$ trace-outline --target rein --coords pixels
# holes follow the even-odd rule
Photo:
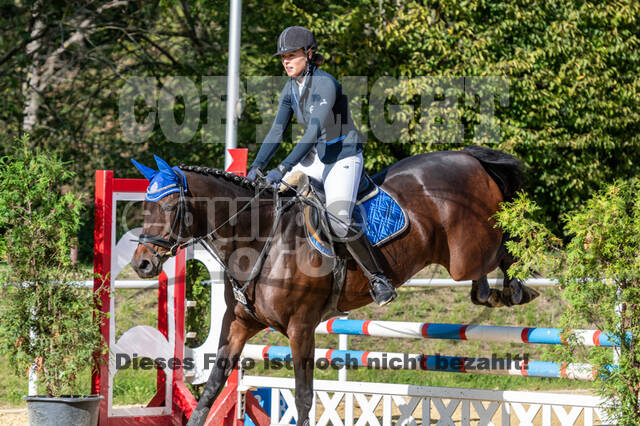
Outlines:
[[[172,223],[170,235],[174,235],[177,227],[177,237],[174,243],[169,239],[149,234],[141,234],[137,242],[149,249],[155,257],[162,261],[168,257],[174,256],[179,250],[200,243],[205,249],[221,266],[225,275],[231,283],[235,299],[243,305],[248,314],[257,319],[246,297],[246,291],[253,280],[258,274],[261,269],[282,216],[283,211],[295,202],[295,197],[283,205],[277,190],[274,192],[276,199],[276,213],[269,236],[247,280],[241,285],[231,273],[228,267],[221,259],[225,258],[210,238],[223,227],[233,221],[237,216],[243,212],[270,187],[265,185],[248,201],[238,210],[225,221],[219,225],[215,229],[203,236],[191,238],[185,242],[181,242],[184,228],[184,221],[188,208],[183,182],[179,179],[180,191],[176,214]],[[160,255],[150,244],[159,246],[168,250],[168,254]]]
[[[246,298],[246,291],[253,280],[257,275],[261,269],[282,216],[282,212],[292,205],[294,200],[289,200],[283,207],[281,198],[276,190],[274,193],[276,198],[276,213],[270,233],[257,260],[243,286],[232,276],[226,264],[221,260],[223,257],[213,242],[209,241],[210,237],[217,232],[220,228],[233,220],[241,213],[266,190],[270,188],[269,186],[263,186],[261,190],[239,210],[226,221],[209,233],[200,237],[193,238],[180,246],[182,248],[199,243],[204,247],[221,266],[225,274],[232,284],[232,287],[235,299],[244,306],[246,311],[255,318],[255,315]]]
[[[253,309],[246,297],[246,291],[251,283],[261,270],[272,243],[276,231],[281,221],[283,212],[297,200],[317,208],[324,214],[331,216],[336,220],[343,223],[350,229],[354,229],[351,224],[347,224],[330,213],[323,204],[316,200],[303,195],[304,189],[300,191],[283,181],[281,183],[296,194],[283,205],[279,192],[275,189],[274,194],[276,203],[274,220],[268,237],[246,281],[241,285],[233,275],[228,267],[223,261],[224,257],[211,238],[220,229],[231,222],[244,211],[267,190],[272,187],[263,184],[260,190],[238,210],[225,221],[207,234],[199,237],[193,237],[181,243],[188,207],[184,184],[180,178],[180,190],[176,214],[172,223],[170,235],[174,235],[174,231],[177,227],[177,237],[174,243],[169,239],[147,234],[140,234],[138,241],[152,252],[154,256],[160,260],[173,256],[181,249],[200,243],[205,249],[221,266],[225,275],[230,281],[235,299],[242,304],[248,314],[257,320]],[[160,255],[150,244],[159,246],[168,250],[168,254]],[[194,224],[188,224],[189,229]]]

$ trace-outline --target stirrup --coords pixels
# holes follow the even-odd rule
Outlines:
[[[374,274],[369,281],[369,290],[373,300],[380,306],[384,306],[393,301],[397,296],[395,289],[387,277],[381,274]]]

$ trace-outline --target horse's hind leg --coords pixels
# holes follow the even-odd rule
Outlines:
[[[517,278],[509,279],[508,274],[508,269],[515,261],[514,257],[503,246],[502,250],[504,251],[500,264],[500,268],[504,275],[502,295],[502,302],[507,306],[511,306],[521,304],[525,304],[530,302],[539,296],[539,292],[532,288],[525,285],[522,280]]]
[[[472,281],[472,287],[470,292],[470,296],[473,304],[481,305],[494,308],[504,306],[502,299],[502,293],[495,289],[491,289],[486,276],[484,276],[479,279]]]
[[[311,325],[294,325],[288,331],[293,358],[295,381],[295,401],[298,415],[297,426],[305,426],[309,424],[309,412],[311,408],[313,400],[313,379],[315,344],[315,327]]]
[[[198,403],[189,420],[186,426],[202,426],[205,422],[212,404],[219,394],[232,370],[237,363],[246,341],[264,327],[255,321],[249,321],[236,317],[232,308],[228,308],[225,314],[222,325],[219,347],[216,356],[216,360]]]

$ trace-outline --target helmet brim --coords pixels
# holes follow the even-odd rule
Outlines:
[[[297,50],[304,49],[301,47],[297,47],[299,48],[292,48],[277,52],[276,53],[272,55],[272,57],[281,56],[281,55],[297,51]]]

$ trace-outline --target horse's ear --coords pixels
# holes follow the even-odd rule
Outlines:
[[[143,175],[146,179],[150,181],[154,178],[153,177],[159,172],[138,162],[134,159],[132,158],[131,160],[134,165]]]
[[[173,176],[173,170],[169,164],[165,161],[156,155],[154,155],[155,160],[159,170],[161,172],[165,171],[166,172],[170,172]]]

